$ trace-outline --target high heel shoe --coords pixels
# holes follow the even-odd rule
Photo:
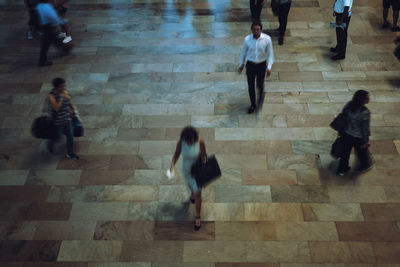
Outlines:
[[[194,228],[195,231],[198,231],[201,227],[201,222],[198,226],[196,223],[196,222],[198,219],[200,223],[200,216],[198,217],[196,217]]]

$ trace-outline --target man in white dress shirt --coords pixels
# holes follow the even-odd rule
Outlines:
[[[337,43],[336,47],[329,49],[333,52],[337,54],[332,57],[332,60],[340,60],[345,58],[347,42],[347,32],[351,17],[351,11],[353,0],[336,0],[334,6],[334,16],[336,16],[336,29]]]
[[[274,59],[271,37],[266,34],[262,33],[262,23],[257,21],[253,23],[251,27],[252,32],[253,33],[245,37],[242,47],[238,71],[239,75],[242,71],[246,61],[246,72],[248,85],[248,89],[251,103],[248,113],[252,113],[262,105],[264,89],[264,82],[265,76],[269,77],[271,73],[271,69]],[[256,107],[255,80],[259,91],[258,105]]]

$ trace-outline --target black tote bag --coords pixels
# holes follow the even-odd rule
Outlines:
[[[206,161],[204,163],[201,156],[194,162],[191,168],[191,172],[192,176],[196,179],[196,182],[199,187],[204,187],[221,176],[221,171],[218,163],[214,155],[209,156],[211,157],[207,157]]]
[[[58,137],[59,135],[58,130],[49,117],[45,116],[42,116],[35,119],[31,127],[31,133],[34,137],[42,139],[54,139]]]
[[[337,115],[334,120],[330,123],[330,127],[339,132],[339,133],[344,131],[347,125],[347,119],[345,114],[343,113],[341,113]]]

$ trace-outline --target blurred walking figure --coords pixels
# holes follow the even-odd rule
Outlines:
[[[264,0],[249,0],[250,9],[251,13],[251,18],[252,16],[253,21],[260,21],[260,17],[263,5]]]
[[[337,54],[331,57],[332,60],[340,60],[345,59],[347,43],[348,29],[351,18],[352,10],[351,12],[353,0],[336,0],[334,6],[334,10],[333,15],[336,16],[336,28],[337,46],[330,48],[331,53],[332,52]]]
[[[342,154],[340,158],[339,167],[337,171],[338,175],[342,176],[350,170],[349,164],[349,159],[352,148],[354,147],[360,165],[356,171],[365,171],[370,169],[373,165],[371,161],[368,149],[369,145],[370,127],[370,111],[365,105],[369,103],[369,95],[367,91],[363,90],[359,90],[355,92],[351,101],[345,105],[342,112],[346,118],[347,124],[344,130],[341,134],[344,142]]]
[[[57,12],[57,14],[66,22],[62,25],[61,26],[61,30],[60,37],[63,38],[63,43],[66,44],[72,41],[72,38],[70,32],[70,28],[68,20],[66,17],[66,14],[69,8],[69,0],[54,0],[54,6]]]
[[[62,134],[66,136],[67,140],[67,154],[64,156],[69,159],[78,160],[79,158],[74,152],[73,129],[72,120],[71,116],[74,114],[75,110],[74,106],[72,104],[71,99],[66,88],[66,81],[62,78],[55,78],[52,82],[53,88],[49,94],[49,114],[51,119],[53,123],[56,127],[58,133],[58,137],[54,139],[47,141],[47,148],[52,154],[54,143],[59,140]]]
[[[180,139],[177,144],[175,153],[174,153],[171,164],[170,173],[173,173],[176,162],[182,153],[182,172],[184,179],[190,190],[191,194],[190,201],[195,204],[196,208],[196,217],[194,229],[199,230],[201,226],[200,215],[201,217],[201,205],[202,201],[201,194],[201,188],[199,188],[194,177],[192,176],[191,171],[192,166],[200,156],[204,159],[206,158],[206,151],[205,144],[204,140],[200,138],[196,129],[190,126],[183,128],[180,137]]]
[[[288,15],[290,10],[291,4],[291,0],[271,0],[271,5],[273,13],[277,16],[278,16],[279,24],[279,29],[278,27],[279,35],[278,44],[283,46],[284,37],[287,25]]]
[[[29,30],[27,34],[27,38],[28,40],[32,40],[33,38],[33,33],[36,29],[37,30],[38,23],[38,19],[37,14],[35,9],[37,5],[39,2],[39,0],[24,0],[25,5],[29,14],[29,20],[28,24],[29,26]]]
[[[240,58],[240,63],[238,69],[239,75],[243,70],[246,61],[246,71],[248,86],[248,88],[251,104],[248,110],[249,114],[260,108],[263,102],[264,84],[265,76],[269,77],[271,73],[271,70],[274,59],[272,43],[270,36],[261,32],[262,28],[262,24],[258,21],[252,23],[251,28],[252,34],[245,37],[242,47]],[[259,91],[259,97],[258,104],[256,107],[256,103],[255,82]]]
[[[392,31],[395,32],[400,31],[400,28],[397,24],[399,16],[400,5],[400,1],[398,0],[383,0],[383,21],[382,28],[387,28],[391,25],[390,24],[387,20],[390,6],[392,6],[393,14],[393,22]]]
[[[65,55],[69,54],[71,47],[63,44],[63,38],[59,37],[60,32],[59,28],[66,22],[58,16],[53,6],[48,2],[51,0],[40,0],[40,2],[36,7],[39,19],[39,21],[42,33],[41,38],[41,43],[39,65],[40,67],[47,66],[53,63],[47,60],[47,53],[49,49],[51,44],[57,45],[57,48],[61,49],[62,53],[61,55]]]

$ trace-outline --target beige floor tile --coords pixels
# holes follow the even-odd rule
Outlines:
[[[117,261],[121,255],[122,247],[122,241],[99,241],[63,241],[60,248],[60,251],[57,258],[58,261]]]
[[[385,194],[384,188],[380,186],[338,186],[332,187],[328,186],[329,195],[331,202],[348,202],[352,203],[356,202],[357,203],[362,202],[373,203],[377,203],[386,202],[387,198]]]
[[[375,257],[371,243],[361,242],[309,242],[311,258],[312,262],[327,263],[333,263],[337,262],[350,263],[375,263]]]
[[[241,262],[245,259],[246,255],[246,242],[242,241],[185,241],[183,251],[183,262],[222,262],[226,261],[233,262]]]
[[[246,185],[285,185],[283,184],[290,185],[297,185],[296,172],[293,170],[261,170],[247,170],[243,172],[243,184]]]
[[[158,199],[158,188],[155,186],[128,185],[127,185],[106,185],[103,194],[102,202],[119,202],[117,201],[125,202],[129,202],[133,201],[138,202],[154,201]]]
[[[219,241],[229,241],[227,240],[236,241],[247,241],[245,240],[259,241],[276,240],[277,236],[276,231],[276,224],[273,222],[215,222],[215,239]]]
[[[304,220],[307,221],[363,221],[364,217],[361,209],[360,204],[354,203],[305,203],[302,204],[304,215]]]
[[[246,221],[303,221],[303,213],[300,204],[294,203],[244,203],[244,213]]]
[[[300,242],[268,241],[246,241],[247,246],[246,249],[248,261],[253,262],[261,262],[265,261],[278,262],[284,261],[299,262],[310,262],[310,251],[307,242]]]
[[[337,241],[339,240],[334,222],[281,222],[276,224],[277,240],[296,241]]]

